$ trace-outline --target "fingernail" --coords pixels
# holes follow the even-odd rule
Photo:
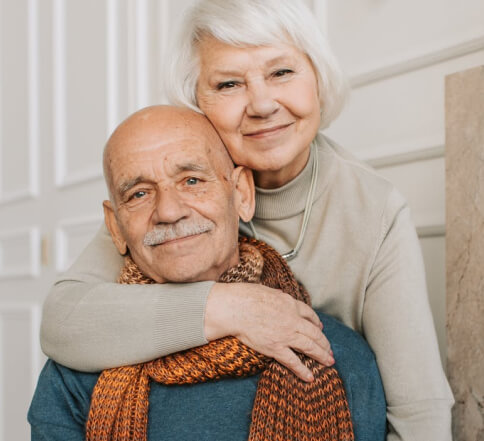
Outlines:
[[[306,379],[309,383],[310,382],[314,381],[314,376],[310,373],[306,375]]]

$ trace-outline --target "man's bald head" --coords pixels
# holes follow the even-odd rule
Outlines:
[[[112,201],[114,193],[113,182],[113,158],[124,154],[136,145],[155,144],[162,140],[173,138],[180,134],[187,135],[191,133],[198,138],[205,138],[217,160],[217,164],[221,167],[224,172],[229,174],[233,168],[233,163],[226,149],[217,133],[208,119],[203,115],[190,109],[165,105],[157,105],[144,108],[134,113],[124,120],[114,131],[108,140],[104,148],[103,161],[104,174],[110,197]]]
[[[125,120],[114,132],[108,141],[104,153],[104,166],[106,181],[109,188],[111,201],[104,201],[104,210],[106,223],[115,244],[121,254],[129,253],[143,273],[158,282],[188,282],[204,280],[217,280],[220,274],[238,262],[238,248],[237,243],[239,218],[247,222],[252,217],[254,209],[254,189],[251,171],[242,167],[235,167],[218,135],[208,120],[202,115],[188,109],[165,106],[154,106],[140,110]]]

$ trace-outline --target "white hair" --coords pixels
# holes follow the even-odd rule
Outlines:
[[[198,44],[206,35],[211,36],[224,43],[239,47],[268,46],[283,43],[292,44],[309,57],[316,71],[321,111],[321,121],[320,128],[326,128],[339,114],[344,104],[347,91],[347,83],[333,54],[314,17],[302,0],[200,0],[187,10],[172,48],[165,79],[166,95],[170,103],[189,107],[196,111],[201,112],[197,104],[196,91],[199,74],[199,65]]]

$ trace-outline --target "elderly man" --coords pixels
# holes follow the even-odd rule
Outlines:
[[[211,342],[207,345],[150,362],[103,371],[101,375],[75,372],[49,360],[43,370],[29,412],[33,440],[144,440],[219,440],[276,439],[276,434],[298,439],[309,435],[311,439],[322,439],[330,433],[338,440],[356,439],[377,441],[384,438],[386,414],[382,388],[374,357],[360,336],[329,317],[324,316],[325,333],[332,342],[337,367],[347,392],[349,409],[341,381],[336,370],[301,356],[314,375],[315,382],[305,383],[276,362],[262,356],[231,337]],[[105,221],[118,251],[126,257],[126,265],[120,276],[119,283],[158,283],[212,280],[262,283],[273,288],[282,289],[299,300],[309,301],[307,294],[297,283],[286,264],[274,250],[258,241],[238,240],[238,222],[251,220],[254,210],[254,188],[251,172],[246,168],[234,166],[217,134],[205,117],[190,110],[157,105],[137,112],[119,126],[108,141],[104,156],[105,175],[111,199],[104,202]]]

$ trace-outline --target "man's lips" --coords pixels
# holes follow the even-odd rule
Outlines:
[[[273,134],[277,133],[295,123],[291,122],[289,123],[282,124],[278,125],[253,131],[242,132],[244,136],[253,137],[258,137],[269,136]]]

